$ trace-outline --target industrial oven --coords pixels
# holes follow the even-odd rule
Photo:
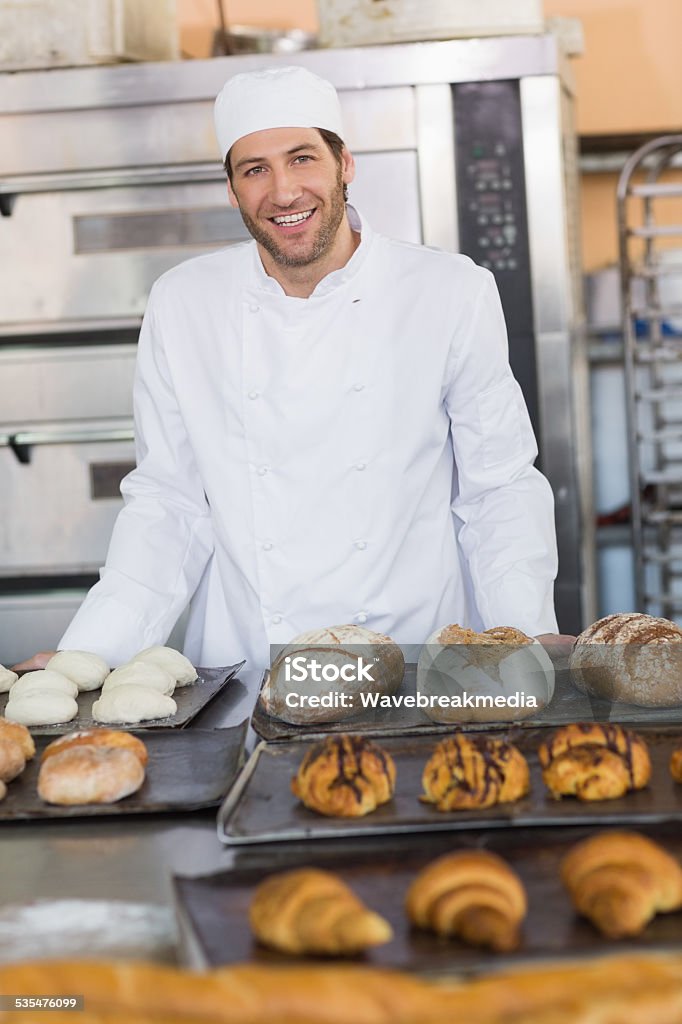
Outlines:
[[[133,463],[131,388],[137,332],[151,283],[168,267],[203,251],[247,238],[239,213],[229,207],[212,126],[212,99],[230,74],[292,60],[288,57],[252,55],[183,62],[30,72],[0,75],[0,384],[0,490],[4,499],[0,543],[0,662],[6,663],[55,644],[104,559],[111,527],[120,505],[119,482]],[[554,489],[560,556],[557,605],[561,630],[575,632],[595,616],[587,388],[577,227],[577,173],[571,72],[553,35],[539,35],[312,51],[297,54],[296,61],[331,80],[340,92],[348,144],[358,163],[350,197],[379,232],[467,254],[495,273],[507,319],[512,367],[523,388],[540,443],[540,464]]]

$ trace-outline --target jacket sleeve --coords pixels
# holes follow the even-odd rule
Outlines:
[[[156,301],[153,289],[140,333],[134,389],[136,467],[120,485],[125,504],[116,520],[106,561],[97,584],[92,588],[60,642],[59,648],[95,651],[113,665],[122,663],[147,646],[164,642],[196,589],[213,549],[210,513],[194,455],[174,390],[155,307]]]
[[[476,607],[486,629],[498,625],[513,625],[531,635],[558,631],[553,602],[553,583],[558,569],[553,495],[547,479],[533,466],[538,450],[522,392],[509,367],[506,327],[494,277],[486,270],[475,268],[481,284],[473,299],[472,317],[456,332],[447,375],[446,405],[450,419],[456,470],[452,511],[459,521],[459,544],[469,570]]]

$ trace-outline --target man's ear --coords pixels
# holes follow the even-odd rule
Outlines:
[[[344,184],[349,184],[354,180],[355,174],[355,162],[353,157],[349,150],[344,146],[341,154],[342,180]]]
[[[228,177],[227,184],[227,189],[229,201],[233,208],[239,208],[239,203]]]

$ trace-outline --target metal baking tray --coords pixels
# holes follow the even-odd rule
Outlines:
[[[251,937],[247,913],[256,885],[269,873],[311,865],[336,872],[366,904],[389,921],[395,934],[391,942],[354,959],[378,967],[402,969],[430,975],[472,973],[529,961],[682,947],[682,913],[658,915],[635,940],[606,940],[591,924],[576,914],[560,881],[559,862],[571,846],[594,832],[594,828],[521,829],[512,833],[488,830],[451,835],[397,836],[389,843],[375,839],[336,840],[314,846],[298,844],[280,848],[274,865],[271,851],[254,849],[239,852],[235,869],[197,878],[175,877],[173,881],[182,955],[192,968],[204,969],[237,962],[252,962],[272,964],[301,963],[301,959],[264,949]],[[484,848],[502,855],[520,876],[528,894],[529,909],[518,950],[503,955],[468,946],[456,940],[446,941],[410,927],[403,911],[405,894],[416,873],[437,856],[459,848]],[[676,824],[641,829],[677,857],[682,859],[682,832]]]
[[[259,743],[219,811],[217,827],[220,841],[232,844],[448,830],[584,824],[598,822],[619,823],[658,822],[675,819],[682,821],[682,785],[674,783],[667,766],[672,748],[682,743],[682,729],[639,729],[640,735],[648,742],[652,765],[652,780],[647,788],[614,800],[582,802],[574,798],[552,799],[544,785],[536,752],[541,742],[554,732],[553,728],[511,729],[501,735],[517,745],[529,762],[532,789],[526,798],[481,810],[441,812],[417,799],[422,791],[421,778],[425,764],[437,741],[437,737],[421,736],[381,737],[381,746],[394,758],[398,772],[393,800],[362,818],[335,818],[322,816],[304,807],[291,793],[290,782],[301,762],[308,746],[299,742]]]
[[[301,739],[308,739],[311,734],[349,732],[376,736],[434,734],[445,733],[453,729],[453,724],[434,723],[418,708],[399,708],[367,710],[354,717],[333,723],[314,723],[310,725],[294,725],[268,714],[259,697],[252,718],[252,728],[263,739],[270,741]],[[664,726],[682,723],[682,706],[674,708],[645,708],[591,698],[574,688],[568,668],[555,669],[555,692],[549,705],[531,717],[518,721],[513,725],[528,728],[548,725],[557,726],[578,721],[614,721],[634,727],[646,724]],[[413,696],[416,692],[416,664],[408,662],[399,694]],[[508,722],[462,723],[461,728],[467,731],[507,730],[510,726]]]
[[[236,777],[243,762],[243,750],[248,724],[247,720],[227,729],[205,730],[161,730],[132,732],[143,740],[149,753],[145,781],[137,792],[113,804],[93,804],[70,806],[47,805],[38,797],[37,789],[40,755],[51,738],[46,736],[36,737],[36,754],[19,777],[7,784],[7,796],[0,803],[0,821],[13,821],[29,819],[66,818],[187,811],[218,805]]]
[[[176,688],[173,694],[178,710],[174,715],[166,718],[146,721],[135,726],[136,729],[160,728],[177,729],[186,727],[203,709],[236,675],[246,662],[242,661],[232,666],[211,668],[197,668],[198,678],[193,684]],[[78,715],[69,722],[55,725],[38,725],[29,727],[32,734],[54,736],[77,730],[103,726],[92,718],[92,705],[101,695],[101,688],[93,691],[84,691],[79,693],[76,698],[79,710]],[[0,715],[4,715],[9,694],[1,694],[0,699]],[[125,728],[125,724],[111,726],[115,728]]]

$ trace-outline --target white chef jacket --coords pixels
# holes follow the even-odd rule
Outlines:
[[[106,564],[58,647],[96,651],[114,666],[166,638],[193,594],[185,650],[195,665],[226,665],[245,658],[252,669],[269,665],[269,644],[283,644],[305,629],[348,622],[364,624],[405,644],[420,644],[437,627],[455,622],[480,627],[512,625],[532,634],[557,631],[552,599],[557,560],[551,488],[532,464],[538,453],[522,393],[510,370],[503,314],[493,276],[466,257],[380,237],[349,207],[350,220],[362,239],[347,265],[323,278],[309,298],[290,297],[264,270],[254,241],[191,259],[165,273],[152,289],[140,336],[134,395],[137,468],[121,483],[125,504],[116,521]]]

